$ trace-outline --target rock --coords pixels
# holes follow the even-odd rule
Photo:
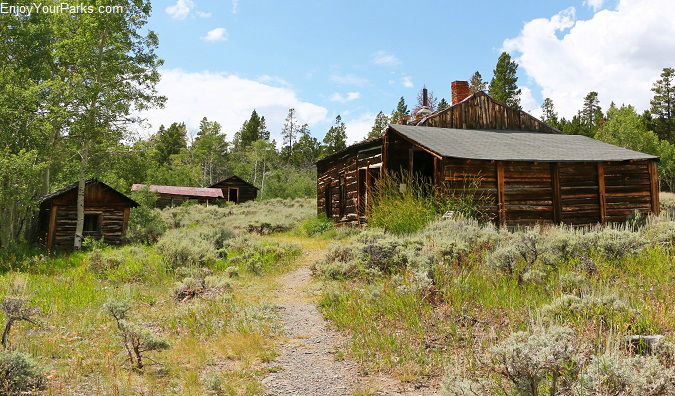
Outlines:
[[[629,336],[624,337],[627,349],[636,353],[643,355],[649,354],[653,353],[654,349],[662,340],[664,336],[662,335],[633,335]]]

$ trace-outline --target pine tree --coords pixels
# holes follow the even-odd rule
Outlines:
[[[235,150],[240,151],[245,149],[255,141],[260,139],[269,140],[269,131],[267,131],[265,123],[265,118],[259,116],[255,109],[254,109],[249,119],[244,122],[240,130],[235,135],[234,141],[235,145]]]
[[[167,130],[162,124],[159,130],[154,137],[155,143],[155,160],[159,165],[168,165],[172,155],[179,154],[181,150],[187,147],[187,130],[184,123],[179,123],[173,122]]]
[[[472,76],[470,79],[469,84],[469,90],[470,94],[472,94],[479,91],[486,91],[487,89],[487,83],[484,82],[481,75],[477,70]]]
[[[584,99],[583,109],[581,111],[581,119],[582,123],[586,128],[585,135],[592,137],[596,132],[601,123],[603,116],[602,110],[599,105],[598,93],[594,91],[588,93]]]
[[[675,69],[671,68],[664,68],[661,74],[661,79],[656,81],[651,89],[655,94],[654,98],[650,101],[651,107],[651,112],[654,117],[653,122],[655,127],[655,131],[660,138],[669,142],[675,145],[675,87],[672,80],[675,76]]]
[[[298,168],[306,169],[312,167],[315,162],[319,159],[321,146],[317,139],[311,136],[307,123],[305,124],[298,130],[299,138],[294,146],[291,158],[291,164]]]
[[[292,154],[294,141],[297,136],[298,130],[298,122],[295,116],[296,112],[294,108],[290,108],[288,113],[285,122],[282,132],[283,144],[284,146],[282,150],[287,161],[289,161]]]
[[[406,104],[404,97],[401,97],[398,104],[396,108],[392,113],[390,118],[392,123],[399,124],[403,123],[409,117],[410,113]]]
[[[513,61],[508,53],[504,52],[499,57],[494,73],[494,76],[490,82],[489,87],[489,94],[495,99],[513,108],[521,109],[520,102],[520,97],[521,91],[516,84],[518,79],[516,75],[518,65]]]
[[[440,111],[445,109],[450,106],[449,105],[447,101],[443,98],[442,98],[437,107],[437,111]]]
[[[369,134],[368,133],[368,138],[371,138],[383,136],[388,126],[389,122],[389,117],[380,111],[376,117],[374,124]]]
[[[552,126],[557,128],[559,123],[558,119],[558,115],[554,107],[553,101],[549,98],[545,98],[541,108],[542,110],[542,120]]]
[[[342,150],[346,148],[346,127],[340,115],[338,115],[335,120],[335,125],[330,128],[326,134],[323,140],[324,147],[324,155],[326,156],[337,152]]]

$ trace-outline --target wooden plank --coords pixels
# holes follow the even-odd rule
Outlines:
[[[123,225],[122,236],[126,236],[127,231],[128,229],[128,225],[130,212],[130,208],[126,207],[128,208],[124,208],[123,219]]]
[[[659,194],[659,188],[658,179],[657,166],[656,161],[650,161],[649,165],[649,169],[651,200],[651,212],[656,215],[659,215],[660,211]]]
[[[598,186],[598,190],[599,188],[598,194],[600,209],[600,220],[602,224],[606,224],[606,202],[605,183],[604,168],[602,162],[597,162]]]
[[[500,226],[504,226],[506,218],[505,205],[505,196],[504,173],[504,163],[501,161],[497,161],[497,189],[498,193],[497,196],[499,219]]]
[[[562,205],[561,207],[561,188],[560,184],[559,163],[551,163],[551,182],[553,193],[553,216],[555,225],[561,222]]]
[[[52,246],[55,229],[58,207],[57,205],[52,205],[50,212],[50,218],[48,227],[48,231],[46,247],[48,251],[50,250]]]

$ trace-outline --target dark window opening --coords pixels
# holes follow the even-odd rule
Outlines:
[[[341,218],[346,216],[347,196],[345,182],[345,178],[343,175],[340,179],[339,190],[339,200],[340,216]]]
[[[367,176],[366,177],[367,171],[366,167],[358,170],[358,202],[359,206],[358,209],[358,213],[360,216],[364,216],[366,211],[367,200],[368,194],[367,189],[368,187],[366,182]]]
[[[332,206],[331,185],[331,180],[327,181],[325,185],[324,198],[324,202],[326,217],[329,219],[333,218],[332,217]]]
[[[101,214],[84,214],[84,220],[83,231],[90,233],[99,233],[101,230]]]
[[[413,157],[412,162],[412,166],[413,174],[417,177],[422,178],[425,182],[430,183],[434,183],[434,157],[430,154],[425,151],[416,151],[412,151]]]

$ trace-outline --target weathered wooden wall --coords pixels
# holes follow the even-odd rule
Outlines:
[[[214,184],[208,187],[214,188],[218,188],[222,189],[224,198],[225,200],[229,200],[229,196],[228,191],[231,188],[238,188],[239,192],[238,203],[242,203],[253,200],[257,199],[257,189],[253,186],[241,180],[234,178],[229,178]]]
[[[643,213],[658,213],[658,189],[655,182],[656,163],[652,161],[590,163],[544,163],[485,161],[444,158],[443,163],[443,180],[450,188],[459,189],[474,185],[477,179],[476,189],[466,191],[475,195],[476,204],[482,205],[481,209],[501,224],[510,226],[523,225],[561,223],[579,225],[599,223],[624,222],[637,210]]]
[[[87,182],[85,190],[85,214],[95,214],[100,215],[100,230],[96,232],[84,232],[84,237],[103,238],[106,243],[119,244],[123,242],[127,231],[130,209],[137,204],[122,194],[100,182]],[[40,215],[42,234],[40,238],[47,248],[57,247],[72,248],[74,244],[75,233],[77,221],[77,187],[52,197],[41,204]]]
[[[523,111],[511,108],[493,99],[482,92],[478,92],[471,97],[438,113],[432,115],[425,119],[418,125],[448,128],[475,129],[519,130],[558,134],[562,133]]]
[[[373,147],[367,147],[359,151],[347,152],[341,156],[319,164],[317,170],[317,214],[326,213],[326,206],[330,205],[331,218],[336,222],[347,223],[357,223],[364,219],[359,212],[359,188],[359,167],[368,169],[380,167],[382,162],[381,146],[377,145]],[[327,188],[329,199],[325,199]]]

